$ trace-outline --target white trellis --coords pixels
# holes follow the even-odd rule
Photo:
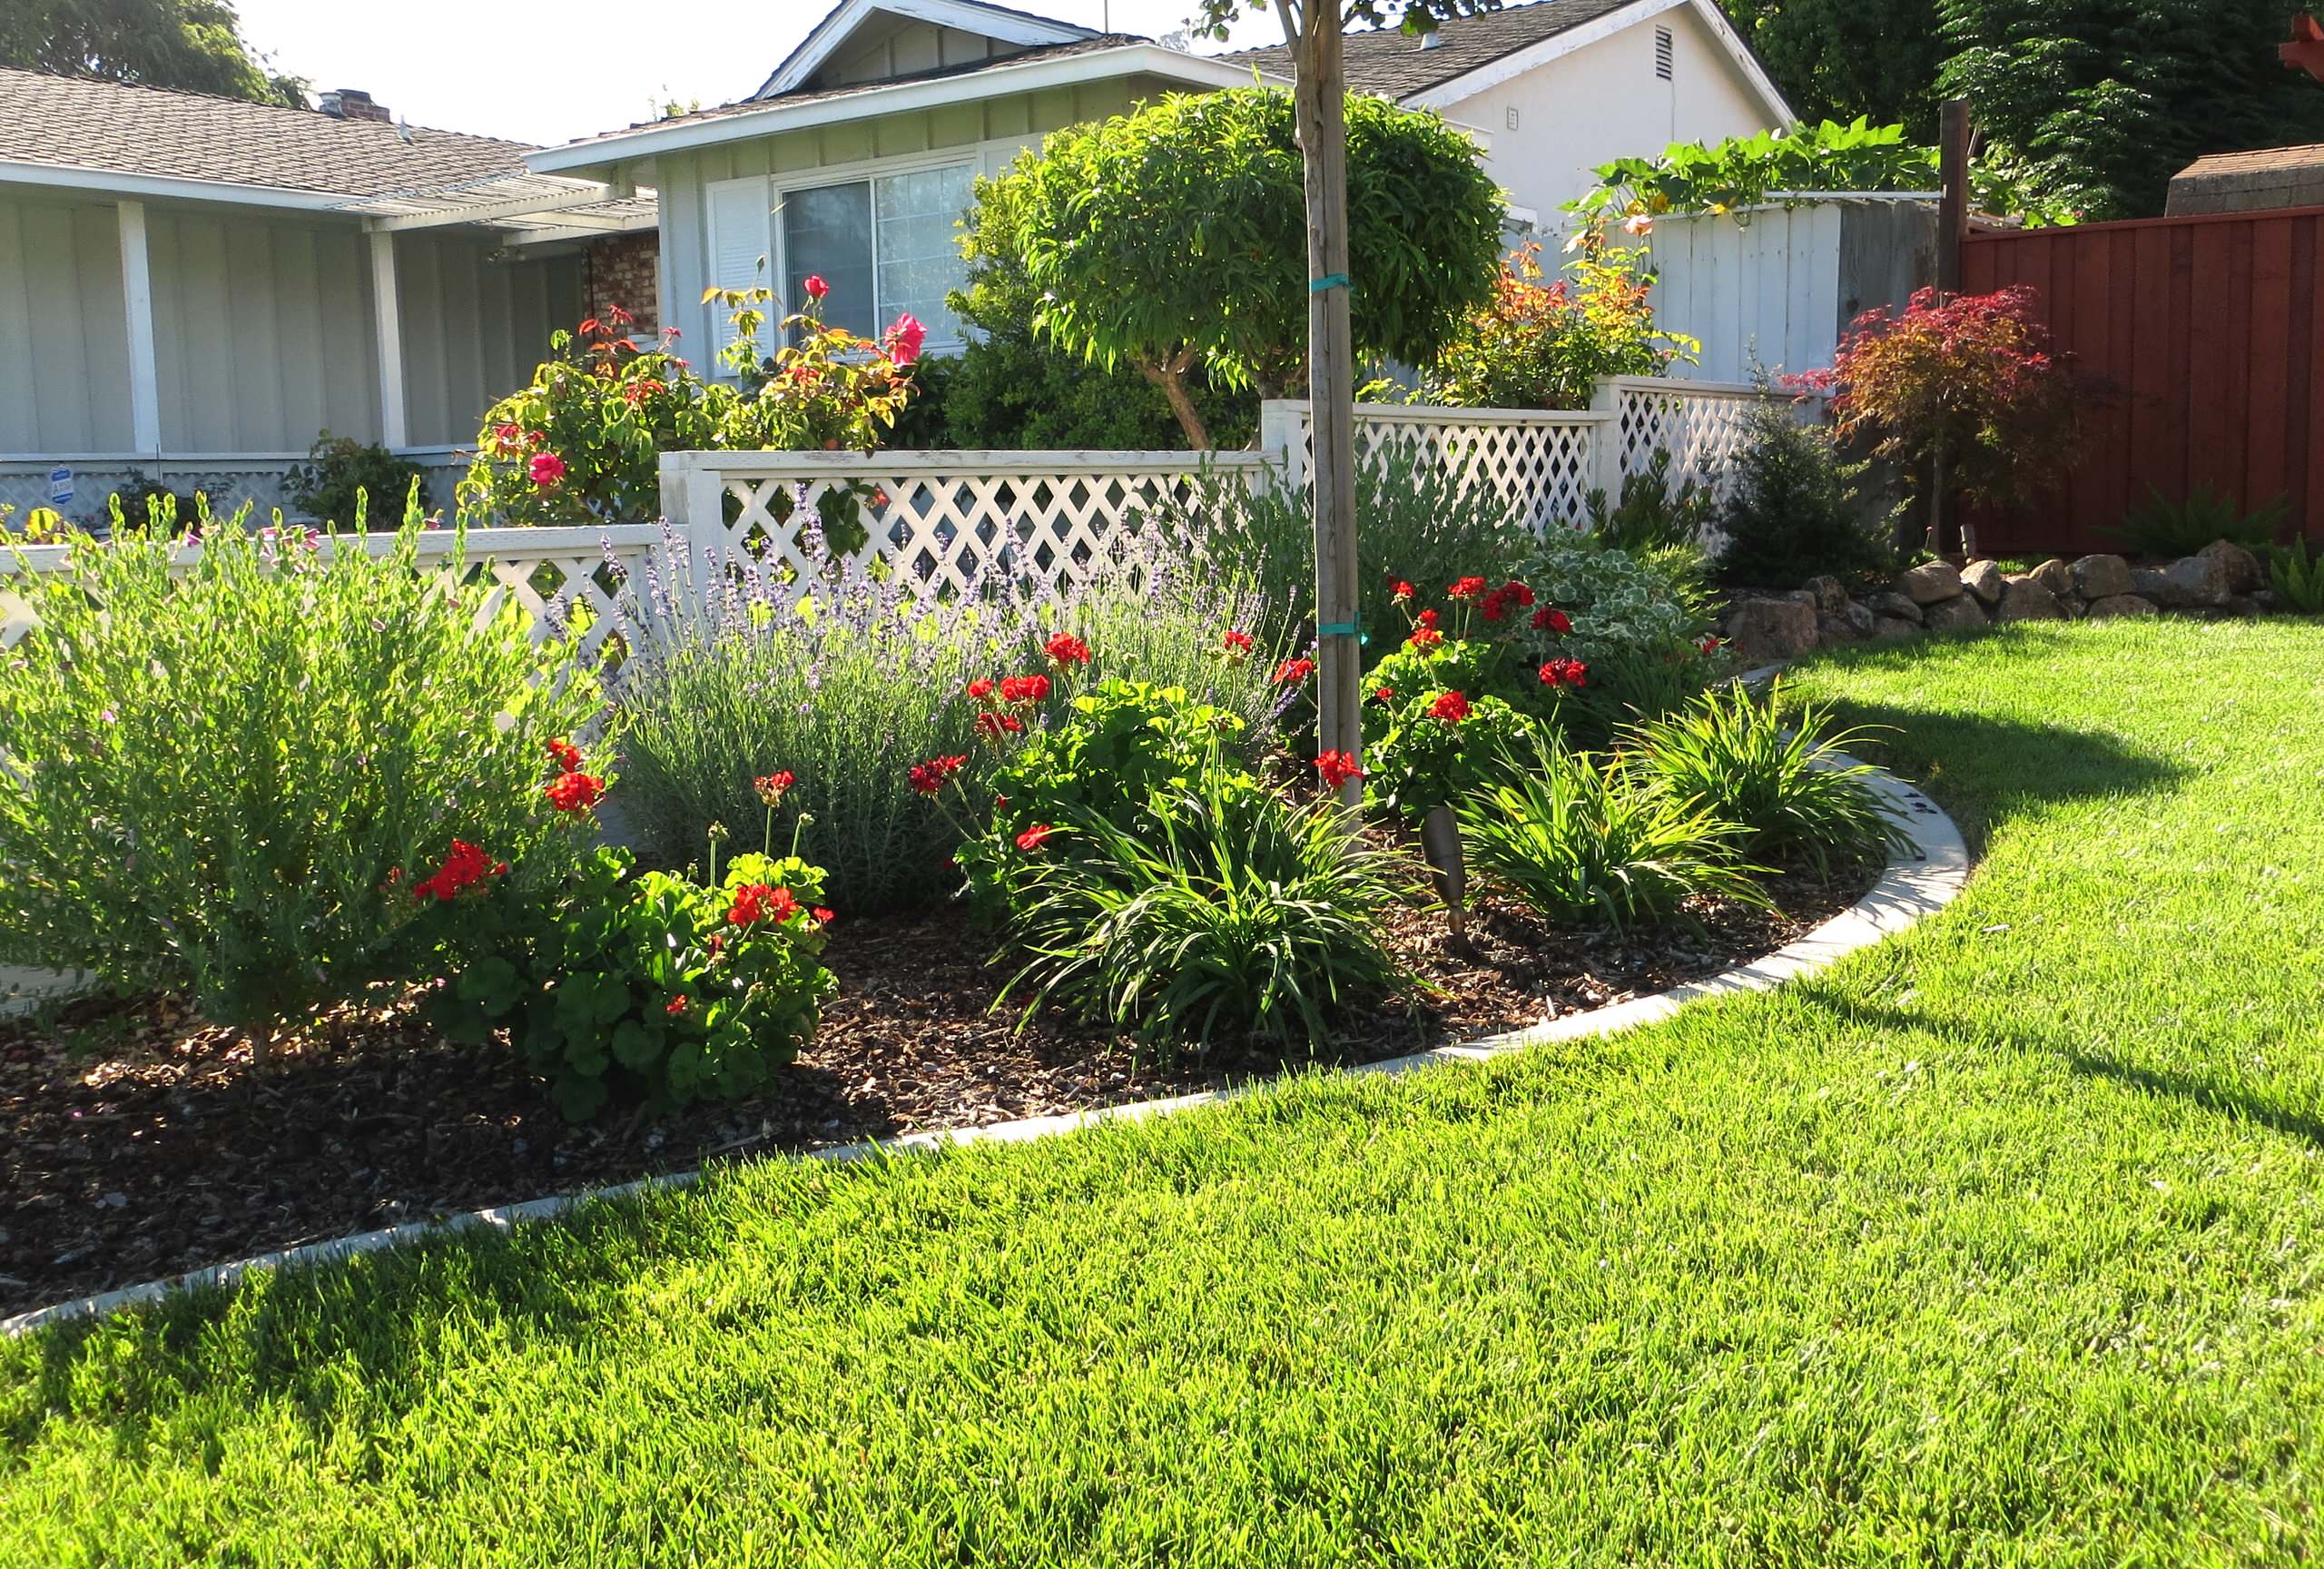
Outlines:
[[[1598,487],[1612,416],[1601,411],[1468,410],[1414,405],[1358,405],[1355,439],[1360,462],[1402,449],[1451,475],[1463,498],[1481,491],[1503,498],[1535,533],[1581,523],[1590,489]],[[1313,426],[1310,406],[1305,400],[1279,400],[1263,404],[1259,446],[1292,484],[1303,483],[1312,455]]]
[[[1612,472],[1605,487],[1610,496],[1618,496],[1620,479],[1646,471],[1659,452],[1669,451],[1671,485],[1690,481],[1724,501],[1732,489],[1732,460],[1746,440],[1748,416],[1770,397],[1751,384],[1689,381],[1649,377],[1620,377],[1600,380],[1592,406],[1611,418]]]

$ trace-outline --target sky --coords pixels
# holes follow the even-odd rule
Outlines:
[[[236,0],[244,36],[273,69],[306,78],[315,89],[360,88],[414,123],[547,144],[613,129],[654,116],[663,101],[720,104],[754,90],[837,0],[429,0],[380,6],[372,0]],[[1095,28],[1109,21],[1115,31],[1157,35],[1183,27],[1192,0],[1009,0],[1013,6]],[[1280,28],[1269,15],[1258,12],[1239,21],[1233,46],[1280,43]]]

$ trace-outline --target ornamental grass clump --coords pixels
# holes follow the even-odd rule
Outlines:
[[[801,853],[829,871],[833,901],[852,913],[907,907],[955,891],[959,876],[947,866],[960,834],[943,814],[929,811],[911,784],[911,769],[929,758],[959,755],[974,779],[992,765],[991,740],[1039,728],[1068,707],[1071,693],[1110,676],[1181,687],[1241,718],[1256,744],[1271,727],[1276,703],[1262,650],[1236,661],[1219,656],[1226,636],[1256,618],[1251,594],[1194,567],[1160,543],[1135,545],[1119,563],[1051,597],[1007,561],[957,591],[939,592],[906,572],[831,551],[804,501],[796,508],[805,574],[748,556],[693,563],[669,540],[621,595],[632,657],[623,672],[625,817],[647,851],[665,862],[683,860],[712,822],[752,822],[760,809],[753,781],[783,765],[799,772],[781,811],[809,817]],[[971,684],[1039,675],[1050,684],[1040,694],[982,705],[965,696]]]
[[[1865,729],[1836,729],[1830,711],[1810,704],[1786,716],[1779,677],[1764,698],[1739,686],[1705,693],[1689,710],[1634,726],[1628,736],[1639,775],[1671,795],[1739,828],[1741,851],[1755,857],[1797,856],[1822,870],[1877,857],[1908,842],[1900,820],[1871,788],[1872,769],[1842,755],[1868,736]]]
[[[604,768],[567,740],[601,715],[599,686],[564,633],[533,643],[531,617],[488,578],[466,582],[461,539],[441,561],[419,562],[419,521],[415,512],[376,556],[358,538],[202,518],[199,550],[177,548],[162,529],[123,529],[109,545],[76,539],[62,571],[28,572],[20,556],[14,587],[39,622],[0,663],[0,962],[85,971],[114,989],[183,993],[212,1021],[249,1031],[257,1041],[372,981],[398,974],[431,934],[413,919],[424,908],[486,881],[549,882],[569,870],[587,836]]]

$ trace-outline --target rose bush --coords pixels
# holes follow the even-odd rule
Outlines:
[[[1658,375],[1674,360],[1692,361],[1701,349],[1697,340],[1657,328],[1649,301],[1645,261],[1639,251],[1609,246],[1601,229],[1583,230],[1577,256],[1564,270],[1571,276],[1544,284],[1538,244],[1530,242],[1503,260],[1490,301],[1467,318],[1461,333],[1423,375],[1423,401],[1457,407],[1532,409],[1587,409],[1598,379],[1610,375]]]

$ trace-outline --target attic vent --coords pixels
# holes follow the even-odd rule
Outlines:
[[[1654,33],[1655,74],[1659,80],[1668,81],[1673,80],[1673,39],[1671,32],[1668,28],[1657,27]]]
[[[1440,30],[1433,27],[1421,34],[1418,46],[1423,50],[1432,50],[1442,46],[1442,35]]]

